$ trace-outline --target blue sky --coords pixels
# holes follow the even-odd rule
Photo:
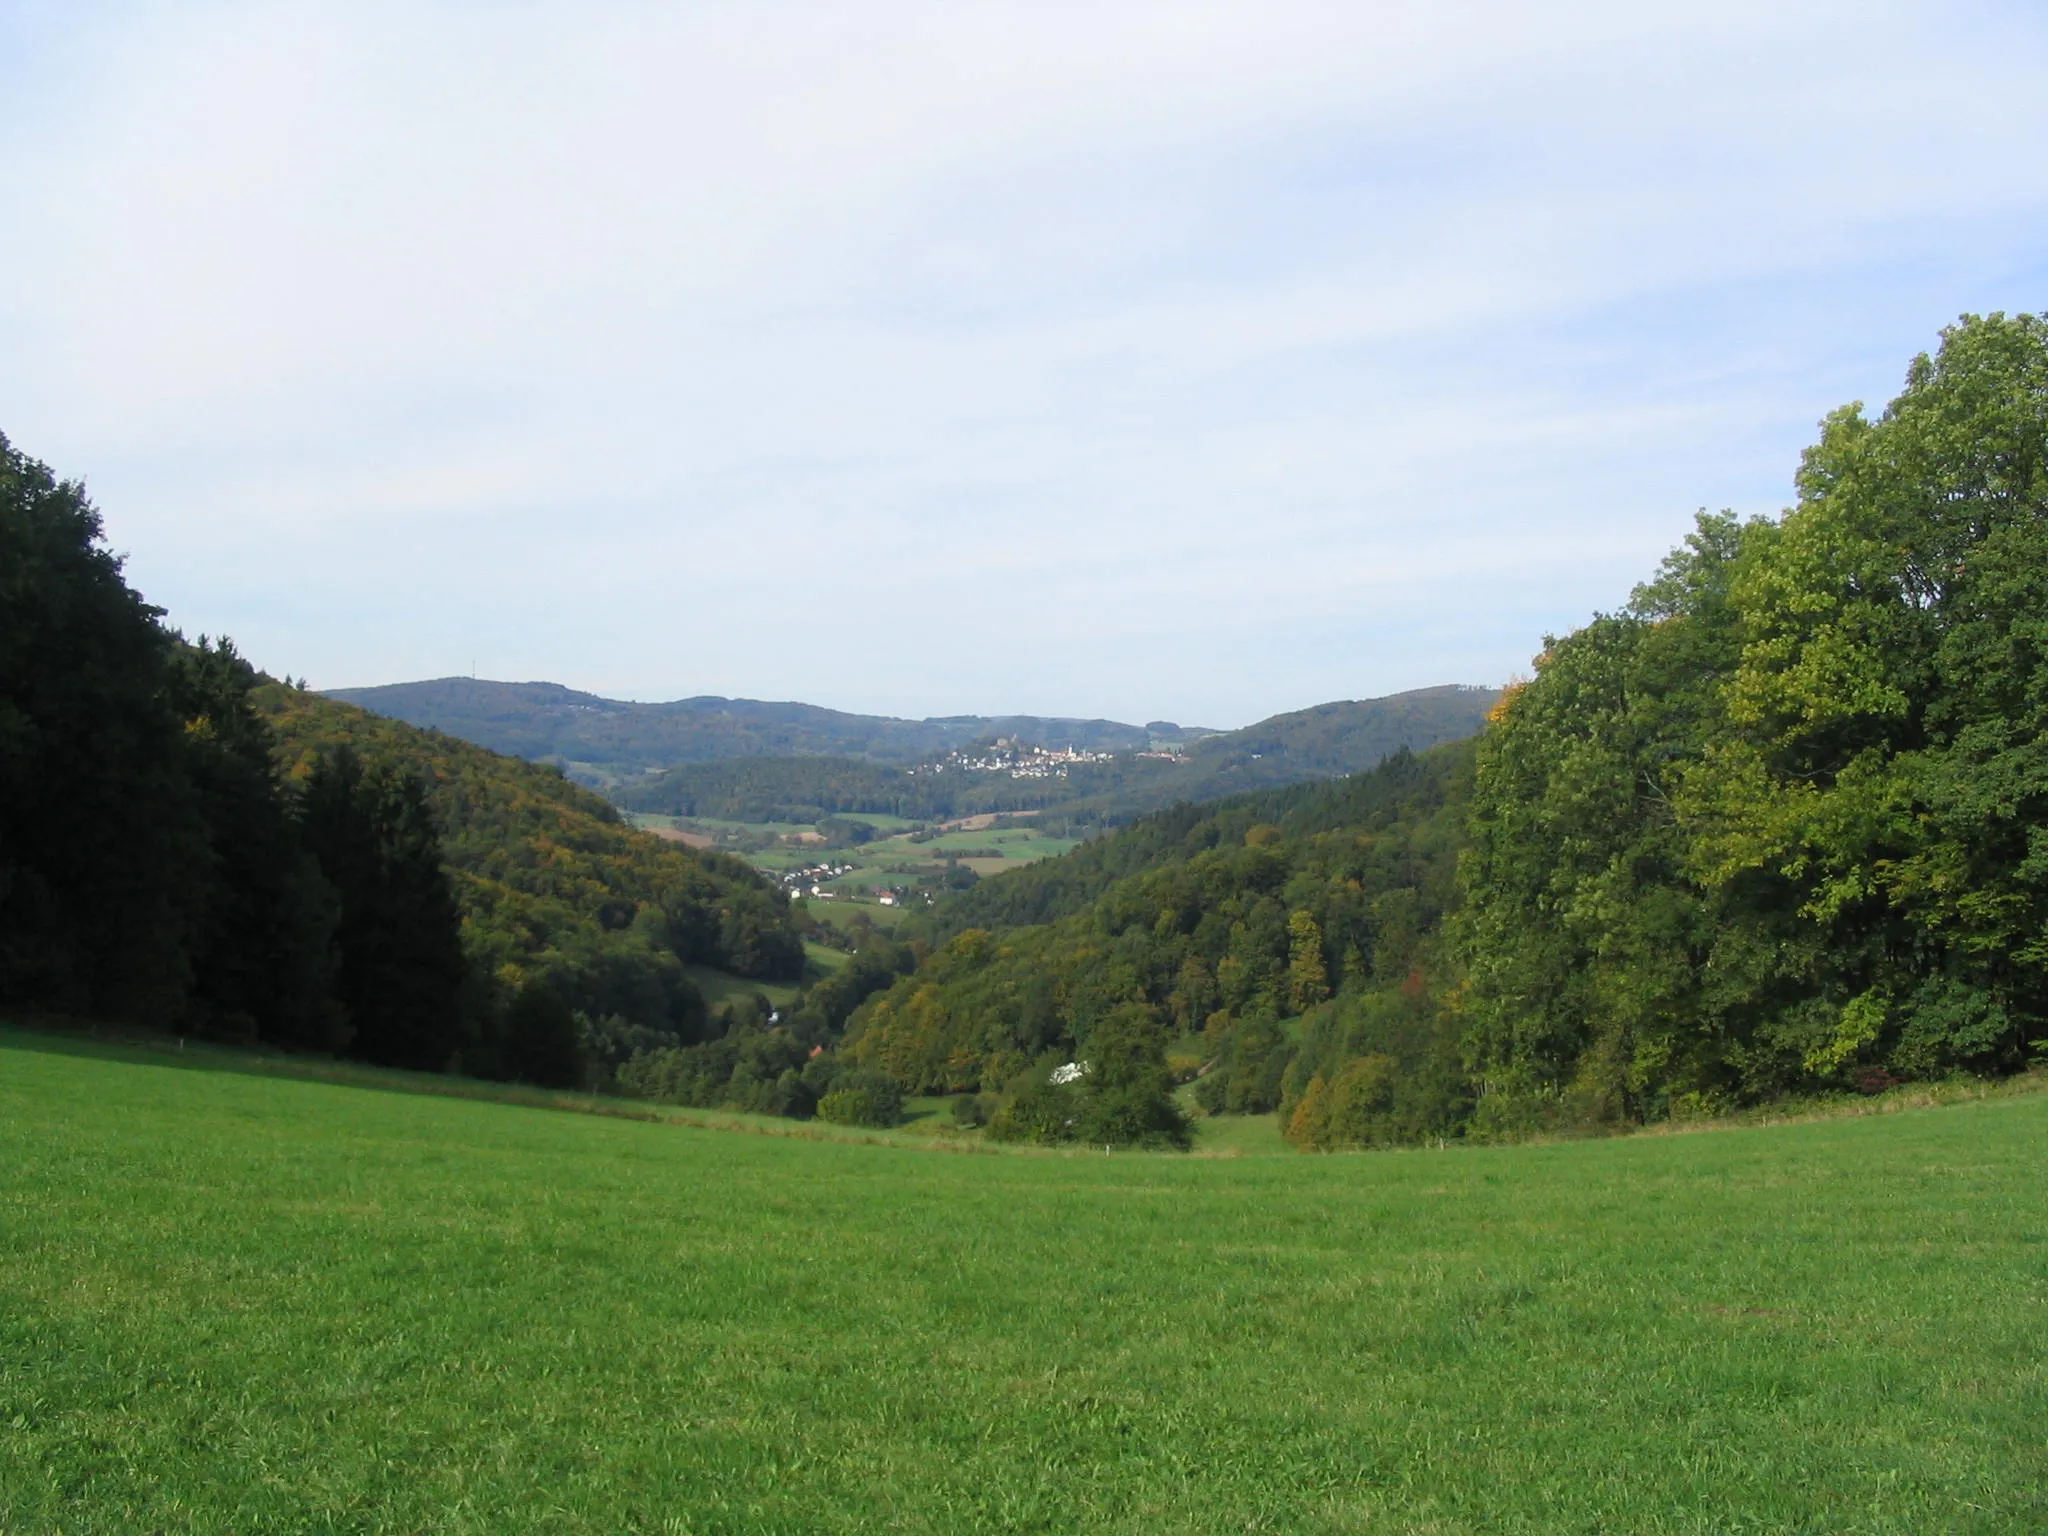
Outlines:
[[[0,432],[91,488],[134,582],[189,632],[231,633],[261,665],[338,687],[472,671],[648,699],[721,692],[899,714],[1030,711],[1235,726],[1284,708],[1523,671],[1541,639],[1622,601],[1704,506],[1775,511],[1819,416],[1851,398],[1879,405],[1958,313],[2048,304],[2048,13],[2036,4],[1346,4],[791,4],[744,5],[337,5],[1,6]]]

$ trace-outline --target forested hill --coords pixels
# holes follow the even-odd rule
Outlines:
[[[1799,502],[1779,519],[1708,516],[1623,607],[1550,644],[1474,745],[1397,759],[1342,784],[1161,815],[1059,860],[990,881],[942,913],[938,948],[849,1020],[848,1051],[912,1088],[977,1086],[1006,1100],[995,1122],[1053,1140],[1074,1121],[1059,1099],[1100,1052],[1115,1062],[1148,1030],[1199,1034],[1199,1100],[1213,1109],[1280,1109],[1289,1138],[1310,1148],[1588,1129],[1702,1115],[1795,1093],[1878,1089],[1901,1079],[2018,1071],[2048,1056],[2048,320],[1969,317],[1909,367],[1905,391],[1875,418],[1855,404],[1831,414],[1798,471]]]
[[[1342,775],[1369,768],[1404,746],[1412,751],[1477,734],[1499,694],[1496,689],[1444,684],[1367,700],[1337,701],[1271,717],[1243,729],[1215,734],[1194,744],[1188,754],[1195,763],[1211,770],[1230,764],[1278,760],[1315,775]]]
[[[223,639],[184,640],[126,581],[85,491],[0,439],[0,1005],[363,1058],[386,1065],[570,1084],[637,1050],[681,1049],[728,1026],[730,1008],[712,1018],[689,972],[694,964],[761,979],[799,980],[805,952],[784,898],[740,861],[668,845],[624,827],[613,807],[556,772],[270,681]]]
[[[938,908],[929,920],[933,937],[942,939],[969,928],[1005,929],[1047,923],[1079,913],[1124,881],[1187,862],[1222,845],[1241,843],[1254,826],[1277,829],[1282,843],[1345,827],[1383,830],[1400,807],[1412,804],[1417,784],[1437,785],[1468,769],[1473,748],[1469,739],[1441,745],[1419,758],[1402,747],[1391,754],[1375,769],[1334,782],[1324,779],[1234,795],[1203,803],[1184,802],[1151,814],[1059,857],[1029,865],[961,892]]]
[[[1028,1097],[1032,1062],[1086,1052],[1102,1021],[1137,1010],[1181,1036],[1200,1036],[1199,1054],[1213,1063],[1201,1091],[1215,1110],[1262,1111],[1295,1104],[1316,1072],[1362,1055],[1380,1055],[1398,1068],[1402,1099],[1387,1106],[1386,1140],[1440,1132],[1460,1124],[1469,1100],[1448,1015],[1431,981],[1441,971],[1441,918],[1452,905],[1475,747],[1464,741],[1418,756],[1401,752],[1366,774],[1161,813],[1063,858],[985,883],[945,915],[953,931],[918,971],[867,1002],[848,1024],[848,1054],[917,1090],[977,1088]]]
[[[833,755],[901,766],[927,760],[973,743],[1004,736],[1083,750],[1133,752],[1156,742],[1183,745],[1206,733],[1162,721],[1139,726],[1114,721],[1022,716],[962,716],[915,720],[854,714],[801,703],[698,697],[663,703],[638,703],[608,699],[546,682],[513,683],[465,678],[333,690],[326,696],[417,725],[432,727],[503,753],[632,773],[682,764],[792,755]]]
[[[1461,685],[1440,685],[1372,699],[1329,702],[1304,710],[1277,715],[1241,729],[1205,737],[1188,748],[1186,763],[1170,765],[1170,773],[1139,781],[1101,798],[1110,820],[1184,801],[1198,802],[1262,788],[1367,771],[1400,750],[1418,751],[1476,735],[1499,696],[1497,689]]]
[[[764,979],[793,979],[803,972],[803,951],[783,898],[748,866],[731,856],[688,849],[627,828],[609,803],[555,771],[323,697],[274,684],[256,690],[256,707],[274,729],[287,772],[297,775],[320,753],[346,743],[369,765],[394,768],[424,780],[462,910],[465,948],[488,972],[542,976],[583,1012],[688,1028],[701,1010],[679,966],[697,964]]]

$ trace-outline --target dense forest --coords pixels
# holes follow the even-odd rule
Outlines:
[[[1910,368],[1904,392],[1874,420],[1854,405],[1830,415],[1798,471],[1798,504],[1779,520],[1709,517],[1624,608],[1547,647],[1531,681],[1510,696],[1481,748],[1458,938],[1479,1124],[1503,1129],[1703,1111],[1808,1086],[2016,1067],[2048,1046],[2048,540],[2048,323],[1996,316],[1963,322]]]
[[[611,804],[550,770],[298,690],[268,683],[254,690],[255,707],[275,732],[277,756],[289,782],[300,782],[312,765],[342,749],[416,779],[440,830],[442,854],[460,909],[465,950],[486,974],[515,987],[528,977],[541,976],[579,1010],[690,1032],[702,1027],[702,1004],[681,968],[696,964],[764,980],[794,980],[803,974],[804,953],[784,899],[743,862],[728,855],[684,848],[626,828]]]
[[[84,491],[0,440],[0,1003],[57,1014],[119,1018],[181,1032],[353,1055],[392,1065],[572,1083],[584,1073],[582,1038],[594,1030],[656,1046],[695,1042],[717,1027],[685,968],[700,964],[755,978],[797,978],[804,949],[783,898],[739,861],[671,846],[623,827],[614,808],[553,772],[321,699],[263,676],[225,641],[185,642],[125,581]]]
[[[844,1049],[855,1061],[882,1069],[913,1092],[981,1092],[1002,1101],[1033,1088],[1069,1058],[1090,1059],[1096,1025],[1114,1017],[1125,1035],[1140,1021],[1156,1033],[1162,1061],[1169,1039],[1190,1043],[1200,1102],[1217,1112],[1277,1109],[1293,1082],[1330,1058],[1377,1053],[1401,1063],[1410,1086],[1435,1082],[1446,1037],[1436,986],[1443,914],[1452,902],[1474,748],[1465,743],[1395,757],[1366,775],[1167,812],[1071,855],[986,883],[934,918],[950,927],[971,913],[990,923],[942,934],[926,962],[852,1015]],[[1434,1134],[1464,1112],[1454,1093],[1449,1104],[1397,1107]]]

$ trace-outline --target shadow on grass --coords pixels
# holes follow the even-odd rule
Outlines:
[[[0,1047],[202,1072],[252,1076],[584,1114],[695,1129],[950,1153],[1044,1157],[1101,1156],[1100,1149],[989,1142],[948,1124],[949,1097],[908,1100],[903,1121],[894,1129],[861,1128],[720,1109],[706,1109],[393,1068],[202,1041],[123,1025],[46,1016],[0,1019]],[[1900,1085],[1877,1095],[1832,1094],[1759,1106],[1723,1115],[1610,1130],[1603,1134],[1636,1137],[1748,1129],[1938,1108],[2048,1092],[2048,1069],[2038,1065],[2013,1077],[1993,1080],[1960,1078]],[[1301,1155],[1281,1138],[1273,1116],[1200,1117],[1193,1154],[1125,1150],[1120,1156],[1223,1158]],[[1523,1146],[1586,1139],[1583,1134],[1529,1137]],[[1455,1141],[1446,1146],[1389,1150],[1452,1150],[1481,1144]],[[1356,1151],[1324,1155],[1377,1156],[1383,1152]]]
[[[726,1110],[696,1108],[383,1067],[316,1056],[300,1056],[202,1041],[125,1026],[44,1016],[0,1021],[0,1047],[182,1070],[320,1083],[332,1086],[450,1098],[728,1132],[950,1152],[994,1152],[1010,1150],[922,1132],[863,1129]]]

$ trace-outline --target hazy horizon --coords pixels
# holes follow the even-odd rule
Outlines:
[[[1278,716],[1301,712],[1326,704],[1366,702],[1445,687],[1495,691],[1502,685],[1449,682],[1398,690],[1394,694],[1325,699],[1280,706],[1242,720],[1221,724],[1208,720],[1185,720],[1154,714],[1123,716],[1085,715],[1063,710],[1040,711],[993,708],[938,711],[916,716],[888,715],[878,711],[844,709],[830,701],[804,698],[762,699],[747,696],[685,693],[662,697],[634,698],[606,694],[548,678],[504,679],[452,673],[441,677],[405,679],[388,683],[352,684],[317,688],[323,694],[339,695],[458,680],[509,687],[560,686],[574,692],[617,702],[655,706],[680,703],[699,698],[723,698],[736,702],[810,706],[844,713],[917,722],[965,718],[999,719],[1025,717],[1082,721],[1106,720],[1133,725],[1168,723],[1182,729],[1212,730],[1221,735]]]

